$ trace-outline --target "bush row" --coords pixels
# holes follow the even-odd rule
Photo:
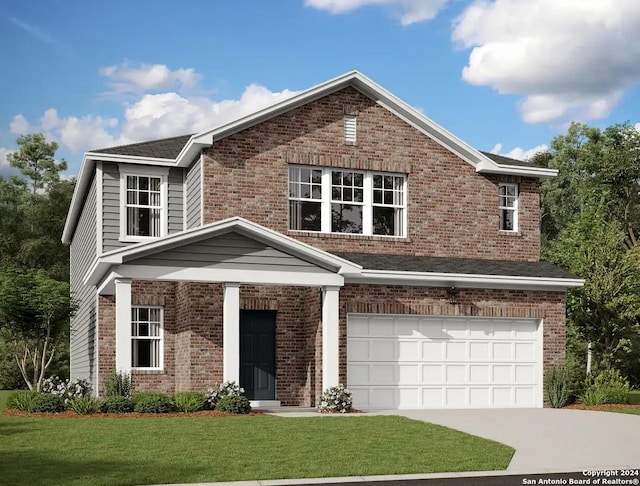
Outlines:
[[[547,399],[553,408],[561,408],[573,399],[584,405],[592,406],[606,404],[627,404],[629,400],[630,385],[627,379],[616,370],[603,370],[598,373],[589,374],[581,387],[583,391],[572,395],[570,388],[570,376],[564,368],[555,368],[545,372],[545,390]]]
[[[232,382],[222,384],[204,393],[200,392],[179,392],[171,397],[163,393],[155,392],[144,392],[136,393],[131,397],[118,394],[109,394],[101,400],[89,395],[91,388],[86,388],[84,392],[70,395],[65,392],[50,392],[18,391],[11,394],[7,401],[7,408],[15,409],[26,412],[52,413],[59,412],[69,409],[79,414],[90,414],[99,412],[108,413],[128,413],[132,412],[147,413],[160,413],[179,412],[188,413],[211,409],[232,413],[245,414],[252,410],[248,399],[242,395],[243,390]],[[52,388],[57,391],[66,387]]]

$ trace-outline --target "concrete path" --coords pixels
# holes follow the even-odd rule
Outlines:
[[[557,409],[490,409],[486,410],[442,410],[386,411],[370,412],[370,414],[399,415],[442,425],[506,444],[517,449],[507,471],[513,473],[536,473],[629,468],[640,469],[640,416],[620,413]]]

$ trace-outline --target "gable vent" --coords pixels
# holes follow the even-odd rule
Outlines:
[[[344,132],[345,142],[352,143],[356,142],[356,115],[344,115]]]

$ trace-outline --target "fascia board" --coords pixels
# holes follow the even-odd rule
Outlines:
[[[406,285],[437,286],[453,286],[465,288],[489,288],[555,290],[565,290],[569,288],[584,286],[584,280],[580,279],[510,276],[440,273],[406,272],[364,270],[358,274],[345,274],[346,283],[372,283]]]
[[[61,238],[61,241],[65,244],[70,244],[81,212],[83,199],[89,187],[95,168],[95,161],[88,158],[85,153],[82,161],[80,173],[76,182],[69,209]]]
[[[476,168],[476,172],[483,174],[503,174],[537,178],[541,180],[545,180],[553,178],[558,175],[558,170],[538,167],[527,167],[507,165],[497,165],[491,161],[486,162],[482,161]]]

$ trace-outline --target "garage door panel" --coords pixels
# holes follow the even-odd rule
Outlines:
[[[347,379],[349,388],[354,394],[354,407],[359,408],[443,408],[483,407],[530,407],[541,406],[541,363],[539,322],[534,320],[471,318],[448,318],[424,316],[378,316],[350,315],[348,319],[347,344]]]

